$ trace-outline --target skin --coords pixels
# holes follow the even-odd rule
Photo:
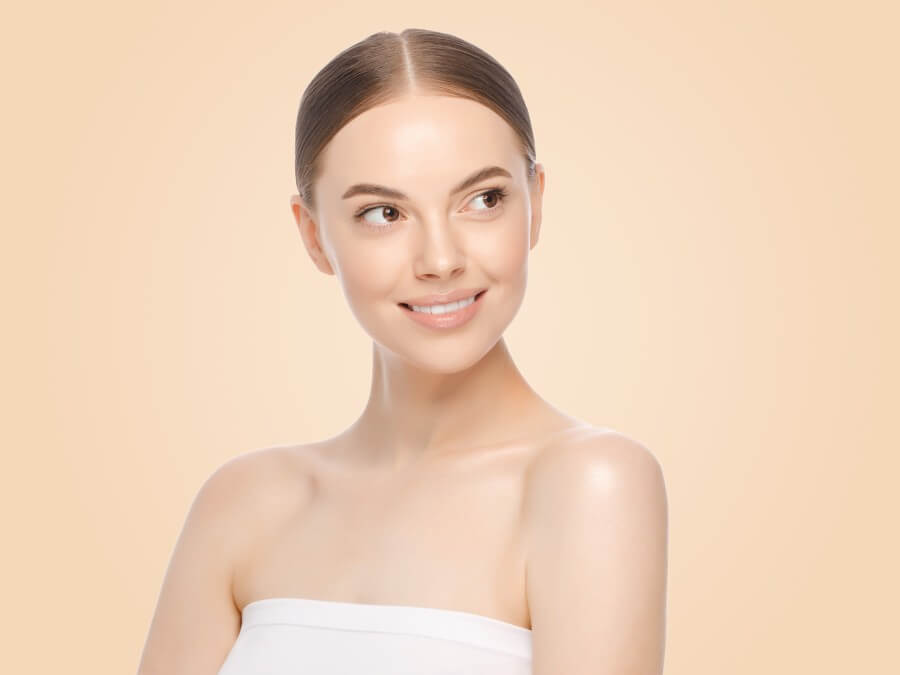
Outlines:
[[[319,271],[337,277],[351,311],[372,339],[372,383],[368,402],[356,421],[342,433],[319,442],[263,449],[238,456],[216,469],[197,494],[169,564],[138,673],[215,673],[239,635],[241,608],[253,601],[277,596],[350,602],[423,606],[475,613],[531,629],[534,675],[649,674],[662,672],[666,586],[667,504],[661,468],[649,449],[619,433],[566,415],[537,395],[516,367],[502,336],[524,299],[529,254],[539,239],[545,172],[541,164],[530,181],[515,131],[490,109],[466,99],[415,92],[368,110],[345,125],[323,150],[313,209],[294,194],[290,205],[306,250]],[[409,320],[397,302],[463,287],[487,288],[480,311],[464,326],[440,333]],[[345,190],[355,183],[377,183],[409,194],[409,201],[365,195],[342,199]],[[448,190],[479,168],[497,165],[507,170],[510,177],[493,177],[451,196]],[[484,195],[497,186],[510,194],[501,202]],[[353,214],[373,205],[360,222]]]
[[[369,402],[345,439],[371,463],[399,469],[447,446],[472,446],[508,437],[519,421],[540,414],[542,424],[551,410],[528,385],[513,362],[502,335],[522,304],[526,286],[528,254],[538,241],[545,170],[538,164],[536,177],[529,183],[518,140],[510,126],[490,109],[469,100],[440,96],[411,96],[370,110],[347,123],[321,154],[322,172],[314,188],[317,210],[311,212],[296,195],[290,201],[306,250],[321,272],[337,275],[351,311],[373,340],[373,369]],[[397,303],[408,298],[465,287],[488,288],[478,317],[460,330],[438,333],[407,320]],[[358,209],[388,201],[368,194],[341,199],[348,186],[361,182],[377,182],[415,197],[411,203],[396,202],[399,213],[377,209],[366,214],[367,222],[388,227],[376,233],[351,218]],[[448,189],[479,168],[496,165],[507,169],[513,178],[492,178],[449,198]],[[481,192],[492,186],[505,187],[511,195],[492,211]]]

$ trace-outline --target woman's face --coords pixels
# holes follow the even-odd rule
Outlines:
[[[536,177],[529,183],[518,137],[508,123],[490,109],[474,101],[451,96],[409,95],[366,111],[341,128],[321,153],[319,175],[314,186],[315,212],[309,211],[295,194],[291,204],[309,255],[323,272],[337,274],[353,315],[380,347],[425,370],[448,373],[471,367],[496,344],[520,307],[526,289],[528,253],[538,240],[545,169],[538,164]],[[477,309],[466,322],[450,328],[422,325],[402,303],[428,294],[443,294],[461,289],[486,290],[468,310]],[[456,190],[466,179],[489,167],[499,167],[499,171]],[[377,185],[396,194],[376,194],[369,190]]]

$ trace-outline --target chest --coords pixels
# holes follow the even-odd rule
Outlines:
[[[380,473],[318,471],[303,502],[279,517],[276,527],[266,528],[234,579],[235,600],[242,604],[266,597],[297,597],[350,602],[426,606],[474,612],[526,627],[530,625],[525,590],[525,566],[522,524],[523,470],[517,462],[500,462],[493,465],[459,466],[387,477]]]

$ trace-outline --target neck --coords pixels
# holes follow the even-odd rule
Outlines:
[[[528,384],[513,361],[502,337],[488,353],[470,368],[449,374],[426,371],[373,344],[373,373],[369,399],[363,413],[346,432],[367,463],[401,468],[440,451],[484,446],[521,436],[525,424],[539,413],[546,419],[552,409]]]

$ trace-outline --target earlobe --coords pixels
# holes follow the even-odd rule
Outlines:
[[[334,271],[325,253],[321,244],[319,228],[309,211],[303,203],[299,195],[294,194],[290,200],[292,211],[303,242],[308,254],[319,270],[326,274],[334,275]]]

